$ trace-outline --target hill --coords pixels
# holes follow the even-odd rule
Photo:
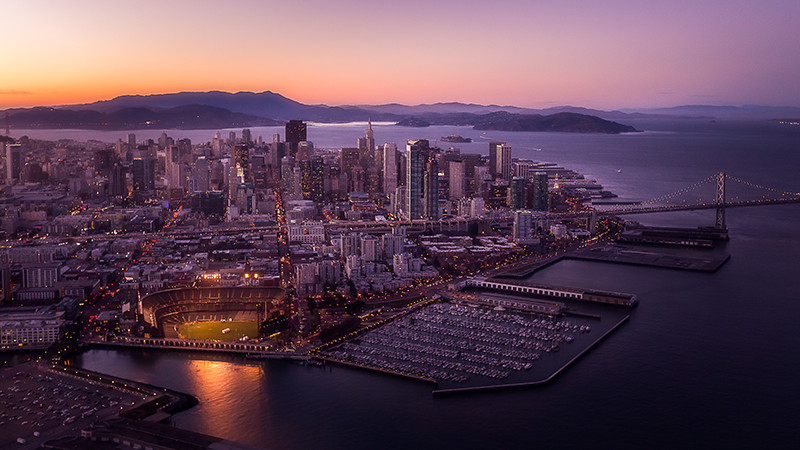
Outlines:
[[[480,130],[521,131],[554,132],[597,133],[614,134],[637,131],[634,127],[602,119],[598,117],[582,114],[563,112],[545,116],[537,114],[513,114],[502,112],[498,112],[481,116],[473,128]]]
[[[143,129],[198,129],[247,127],[280,125],[284,123],[269,119],[230,111],[226,109],[202,105],[184,105],[166,109],[154,110],[143,107],[126,107],[108,112],[84,109],[80,110],[39,107],[25,110],[17,110],[9,114],[9,122],[15,128],[27,129],[34,128],[65,129],[97,129],[120,130]]]
[[[274,92],[235,92],[208,91],[145,95],[124,95],[113,99],[78,105],[9,109],[9,122],[16,128],[80,128],[103,129],[170,128],[219,128],[279,125],[290,119],[300,119],[311,122],[335,123],[371,120],[438,125],[470,125],[479,129],[616,133],[633,131],[626,123],[649,129],[663,123],[685,126],[707,126],[716,119],[734,121],[746,120],[759,121],[800,116],[800,108],[793,107],[688,105],[670,108],[634,109],[607,111],[571,106],[560,106],[542,109],[454,102],[408,105],[397,104],[328,106],[303,104]]]

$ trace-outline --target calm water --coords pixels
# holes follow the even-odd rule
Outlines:
[[[800,268],[800,204],[728,210],[731,260],[715,274],[709,274],[575,261],[563,262],[535,274],[536,281],[637,293],[641,301],[629,323],[546,387],[475,395],[433,398],[427,385],[340,367],[320,369],[276,361],[255,364],[235,357],[217,357],[186,353],[93,350],[75,359],[84,367],[195,394],[201,405],[174,418],[178,426],[273,449],[464,448],[798,448],[797,407],[800,396],[800,283],[797,275]],[[646,199],[666,194],[721,170],[747,180],[785,190],[800,191],[800,134],[791,130],[709,126],[677,132],[653,132],[616,136],[489,132],[489,137],[511,142],[515,156],[559,163],[579,170],[627,199]],[[458,127],[435,127],[419,130],[377,125],[376,140],[401,142],[414,137],[433,139],[453,133],[480,139],[480,132]],[[309,138],[319,147],[354,146],[363,125],[310,127]],[[693,226],[713,224],[713,211],[642,216],[644,223]],[[487,153],[488,145],[484,142],[457,145],[465,152]],[[208,140],[214,131],[187,133],[195,141]],[[271,136],[271,129],[254,129],[254,135]],[[98,135],[81,131],[83,139]]]

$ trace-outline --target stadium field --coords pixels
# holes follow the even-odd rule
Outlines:
[[[245,336],[252,338],[258,337],[258,323],[255,321],[238,321],[212,322],[205,322],[183,323],[176,325],[179,337],[184,339],[203,340],[235,341]],[[228,328],[229,332],[222,332]]]

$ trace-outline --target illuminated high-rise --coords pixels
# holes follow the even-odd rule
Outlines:
[[[512,160],[511,155],[511,146],[507,145],[505,143],[497,148],[498,153],[497,158],[498,156],[496,171],[496,177],[503,179],[501,180],[510,181],[511,179],[511,164]]]
[[[249,173],[250,169],[249,158],[249,149],[247,144],[242,143],[235,145],[233,152],[233,162],[237,165],[242,168],[243,176],[245,182],[249,181]]]
[[[303,199],[307,200],[311,200],[318,204],[324,201],[324,163],[321,157],[314,157],[309,160],[299,162],[301,173],[301,191]]]
[[[296,158],[296,154],[299,142],[307,140],[307,125],[301,120],[291,120],[285,124],[285,140],[287,148],[287,154]]]
[[[314,147],[312,142],[308,141],[301,141],[297,143],[297,152],[295,157],[297,161],[309,160],[312,156],[314,151]]]
[[[123,166],[120,162],[116,162],[112,167],[108,178],[109,180],[109,195],[117,197],[125,197],[128,195],[126,181],[126,175],[127,171],[125,166]]]
[[[358,138],[358,145],[360,160],[360,165],[366,169],[367,168],[375,166],[375,145],[374,134],[371,125],[371,119],[368,123],[368,127],[363,138]]]
[[[20,144],[6,144],[6,183],[9,184],[20,180],[23,165],[22,148]]]
[[[438,164],[435,158],[429,157],[425,163],[424,184],[424,218],[437,221],[440,217],[439,208],[439,199],[440,195],[439,184],[439,175]]]
[[[155,180],[155,164],[153,158],[147,157],[143,157],[139,158],[134,158],[132,165],[133,189],[136,191],[153,191],[155,188],[154,178]],[[209,180],[207,176],[205,180]]]
[[[284,156],[281,161],[281,187],[288,198],[294,195],[293,188],[293,176],[295,165],[295,159],[290,156]]]
[[[548,176],[546,172],[535,172],[533,176],[533,194],[532,209],[536,211],[547,211],[549,208],[548,185]]]
[[[513,177],[510,183],[508,192],[509,198],[509,206],[512,210],[516,210],[525,208],[526,198],[526,190],[527,180],[522,177]]]
[[[465,186],[464,165],[463,161],[459,160],[457,161],[449,161],[449,198],[454,199],[458,199],[465,196]]]
[[[499,148],[506,144],[504,142],[489,142],[489,173],[493,180],[497,175],[497,171],[499,156],[500,153]]]
[[[397,187],[397,148],[395,143],[388,143],[383,145],[383,192],[388,195],[390,194],[394,194]]]
[[[424,218],[425,213],[423,198],[424,192],[424,177],[425,167],[429,153],[429,142],[426,140],[408,140],[406,151],[407,162],[406,179],[406,191],[405,212],[406,218],[411,220]]]

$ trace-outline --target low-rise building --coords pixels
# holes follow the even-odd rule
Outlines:
[[[32,308],[14,308],[0,313],[0,350],[35,348],[45,348],[53,344],[59,339],[64,322],[62,318],[63,312],[50,308],[43,310]]]

